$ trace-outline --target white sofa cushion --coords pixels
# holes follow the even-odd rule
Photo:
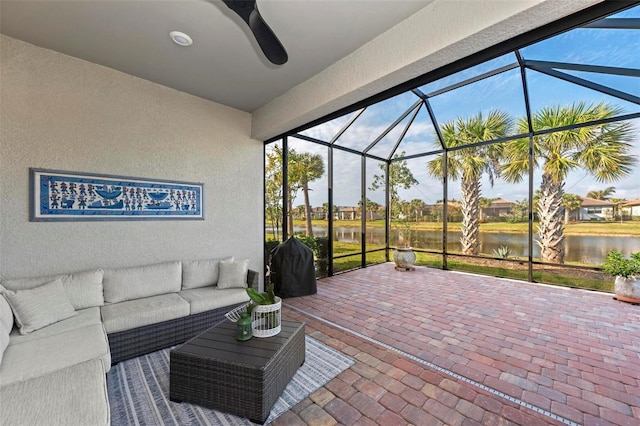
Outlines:
[[[220,259],[213,259],[186,261],[182,261],[182,289],[200,288],[207,286],[212,286],[217,284],[219,276],[219,265],[220,261],[233,261],[233,256]]]
[[[206,311],[249,301],[250,299],[245,290],[240,288],[221,289],[214,287],[206,287],[196,289],[184,290],[177,294],[189,302],[191,315]]]
[[[103,365],[102,374],[109,370],[111,362],[107,337],[102,324],[95,324],[53,335],[15,344],[11,342],[5,351],[3,361],[0,367],[0,387],[38,377],[94,359],[100,359]]]
[[[4,296],[0,293],[0,364],[1,364],[4,351],[9,343],[10,337],[10,333],[13,327],[14,321],[13,313],[11,308]]]
[[[105,374],[100,360],[93,359],[73,366],[55,371],[50,374],[6,386],[0,387],[0,400],[3,407],[0,411],[0,425],[28,426],[39,425],[62,426],[110,426],[110,416]]]
[[[4,352],[5,350],[8,346],[10,339],[9,331],[7,330],[2,322],[0,322],[0,365],[1,365],[3,357]]]
[[[41,286],[46,283],[59,279],[61,280],[66,293],[69,300],[75,309],[82,309],[92,307],[100,306],[104,304],[102,283],[103,277],[103,269],[80,272],[71,274],[43,277],[6,280],[1,284],[9,290],[21,290],[30,289]]]
[[[16,323],[19,327],[21,334],[26,334],[75,315],[77,314],[68,299],[61,280],[59,279],[32,289],[11,291],[7,290],[0,286],[0,293],[3,293],[5,297],[11,306],[14,314]]]
[[[159,264],[125,268],[108,269],[104,271],[103,283],[104,289],[104,299],[106,303],[115,303],[170,293],[176,293],[181,290],[182,273],[180,261],[175,262],[167,262]]]
[[[5,298],[1,293],[0,296],[0,322],[4,325],[5,329],[9,332],[12,330],[14,322],[13,312],[9,304]]]
[[[220,274],[217,286],[221,289],[230,288],[247,288],[247,280],[249,260],[245,259],[246,260],[234,261],[220,261]]]
[[[98,307],[88,308],[77,311],[77,315],[50,325],[25,335],[20,334],[18,330],[14,329],[10,334],[12,344],[20,343],[36,339],[47,336],[51,336],[87,326],[88,325],[102,324],[99,306]]]
[[[174,293],[171,293],[162,295],[127,301],[115,304],[106,305],[101,308],[101,312],[105,330],[110,333],[132,329],[173,319],[188,316],[190,311],[189,303]]]

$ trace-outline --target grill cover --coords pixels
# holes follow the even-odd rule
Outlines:
[[[314,259],[312,250],[296,238],[291,237],[286,241],[282,243],[272,250],[271,269],[271,280],[274,284],[275,294],[281,298],[294,297],[314,294],[317,292]]]

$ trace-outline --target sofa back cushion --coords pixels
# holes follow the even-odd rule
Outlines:
[[[9,343],[10,337],[9,331],[7,331],[3,323],[1,321],[0,323],[0,365],[2,362],[3,354],[6,349],[7,348]]]
[[[6,330],[10,333],[13,327],[14,322],[14,318],[12,310],[8,302],[4,296],[0,293],[0,324],[2,324]]]
[[[169,293],[179,292],[181,290],[182,272],[181,262],[178,261],[174,262],[167,262],[159,264],[125,268],[106,269],[104,272],[103,282],[104,290],[104,299],[106,303],[116,303],[124,301],[137,299]]]
[[[9,343],[10,336],[9,335],[13,327],[14,321],[13,313],[11,308],[4,296],[0,293],[0,365],[2,361],[2,356]]]
[[[103,290],[103,269],[92,270],[64,275],[43,277],[19,279],[6,280],[1,283],[6,289],[15,291],[31,289],[56,280],[60,279],[70,303],[76,310],[94,307],[98,307],[104,305]]]
[[[182,261],[182,289],[190,289],[216,285],[219,278],[219,265],[220,261],[233,261],[233,256],[220,259],[213,259],[186,261]]]

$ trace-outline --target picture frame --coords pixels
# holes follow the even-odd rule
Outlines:
[[[200,183],[92,173],[30,168],[30,221],[92,221],[115,220],[204,220],[204,184]]]

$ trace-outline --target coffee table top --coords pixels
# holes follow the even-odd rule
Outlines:
[[[239,341],[235,339],[237,325],[226,320],[211,328],[174,349],[172,352],[183,354],[196,358],[213,359],[223,363],[249,365],[258,368],[264,368],[274,357],[277,352],[282,349],[287,340],[296,333],[299,329],[304,327],[304,323],[288,321],[281,321],[281,332],[275,336],[264,338],[253,338],[247,341]]]

